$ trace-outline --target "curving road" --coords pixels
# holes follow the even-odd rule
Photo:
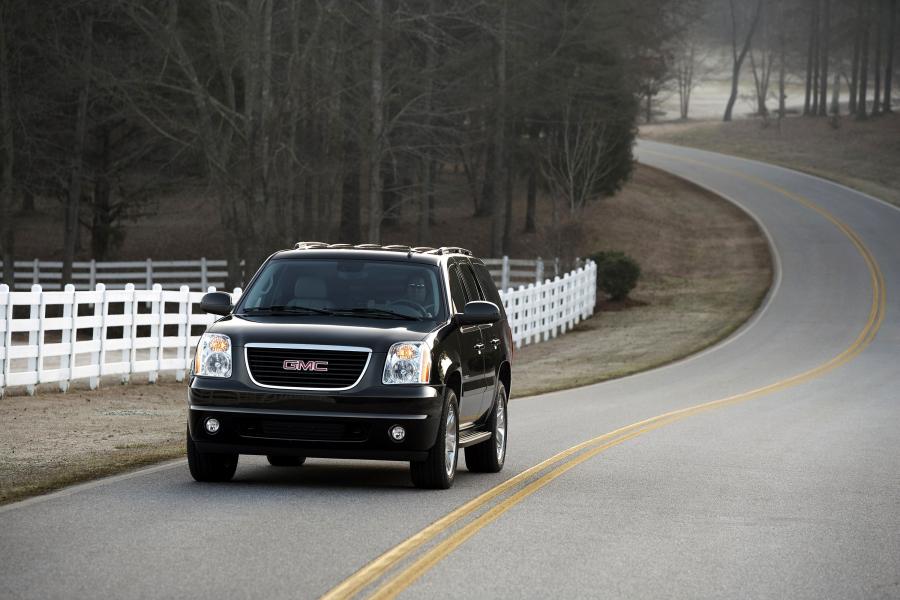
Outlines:
[[[512,429],[506,471],[496,476],[460,474],[453,490],[433,493],[410,488],[406,465],[316,461],[299,470],[274,469],[244,457],[233,484],[195,485],[182,460],[0,508],[0,598],[126,597],[255,598],[366,597],[736,597],[847,598],[900,597],[900,327],[894,299],[900,296],[900,210],[836,184],[762,163],[643,141],[636,149],[641,162],[675,173],[730,198],[759,220],[770,238],[777,260],[777,280],[761,311],[724,343],[682,362],[636,376],[569,391],[517,400],[511,404]]]

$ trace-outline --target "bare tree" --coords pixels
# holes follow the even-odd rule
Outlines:
[[[67,282],[72,280],[72,269],[80,227],[80,204],[82,195],[84,160],[88,123],[88,104],[91,92],[93,60],[93,15],[86,14],[81,24],[82,32],[82,55],[78,65],[81,82],[78,94],[77,111],[75,119],[75,137],[71,157],[70,176],[66,203],[63,254],[62,281]]]
[[[10,85],[10,37],[9,24],[10,16],[8,3],[4,2],[0,6],[0,151],[2,151],[2,166],[0,170],[0,231],[0,257],[3,261],[3,282],[14,288],[14,253],[15,229],[13,217],[14,191],[15,142],[13,136],[13,120],[12,89]]]
[[[897,20],[896,19],[898,0],[888,0],[889,4],[889,16],[887,20],[887,30],[888,34],[886,44],[886,61],[884,85],[884,96],[882,104],[883,112],[888,113],[893,112],[892,107],[892,94],[894,63],[894,57],[896,42],[896,38]]]
[[[737,99],[741,67],[750,48],[751,42],[759,23],[763,0],[757,0],[748,24],[740,50],[738,49],[739,35],[739,15],[735,5],[735,0],[729,0],[731,23],[732,75],[731,92],[727,103],[723,121],[727,122],[732,120],[733,107]]]
[[[830,11],[830,0],[822,0],[823,8],[822,28],[819,34],[820,55],[819,62],[819,93],[818,114],[824,117],[827,113],[827,97],[829,54],[831,24]]]
[[[762,116],[768,116],[767,103],[772,72],[775,62],[776,54],[774,46],[770,42],[771,18],[765,1],[761,9],[759,43],[751,45],[748,55],[752,73],[757,106],[757,115]]]

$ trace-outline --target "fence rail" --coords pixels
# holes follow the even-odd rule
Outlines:
[[[183,286],[198,291],[206,290],[209,286],[223,287],[228,274],[228,261],[203,258],[197,260],[156,261],[149,258],[144,261],[73,261],[72,282],[76,291],[94,290],[97,283],[104,283],[107,289],[124,289],[128,282],[141,282],[148,290],[158,283],[165,289],[179,290]],[[64,290],[62,279],[62,261],[43,261],[36,259],[32,261],[14,261],[14,281],[16,290],[30,290],[33,285],[40,284],[44,290]],[[0,278],[5,267],[0,260]]]
[[[149,259],[142,261],[73,261],[72,282],[76,291],[94,290],[97,283],[104,283],[107,289],[124,289],[127,282],[139,282],[148,289],[158,283],[165,289],[179,290],[184,285],[195,291],[206,290],[209,286],[224,287],[228,274],[227,260],[212,259],[160,261]],[[501,258],[488,258],[484,261],[499,288],[504,290],[521,284],[542,282],[546,276],[561,275],[559,258],[546,261],[539,257],[535,259],[513,259],[505,256]],[[14,261],[14,290],[30,290],[33,285],[38,284],[47,291],[60,291],[64,289],[62,278],[63,261],[43,261],[36,259],[30,261]],[[4,265],[0,260],[0,280],[2,280]]]
[[[199,311],[199,303],[203,293],[191,291],[186,284],[178,290],[165,290],[156,282],[148,289],[136,289],[132,282],[117,290],[99,282],[92,290],[77,290],[75,285],[67,284],[62,291],[46,290],[34,283],[29,291],[10,291],[7,285],[0,285],[0,396],[7,388],[24,386],[28,393],[33,393],[37,384],[57,384],[63,392],[76,380],[86,380],[92,389],[99,385],[101,376],[117,376],[125,383],[135,374],[146,374],[152,383],[163,372],[172,373],[178,381],[184,378],[200,335],[216,317]],[[585,266],[541,283],[501,291],[516,346],[540,342],[563,333],[593,313],[596,290],[596,265],[589,261]],[[242,290],[236,287],[233,292],[238,297]]]

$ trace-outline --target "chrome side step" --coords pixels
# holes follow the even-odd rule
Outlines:
[[[459,443],[459,447],[463,448],[477,444],[491,438],[492,434],[490,431],[467,431],[465,432],[460,432]]]

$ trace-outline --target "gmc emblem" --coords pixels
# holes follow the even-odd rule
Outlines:
[[[328,372],[328,361],[314,361],[292,360],[285,360],[283,364],[283,370],[310,371]]]

